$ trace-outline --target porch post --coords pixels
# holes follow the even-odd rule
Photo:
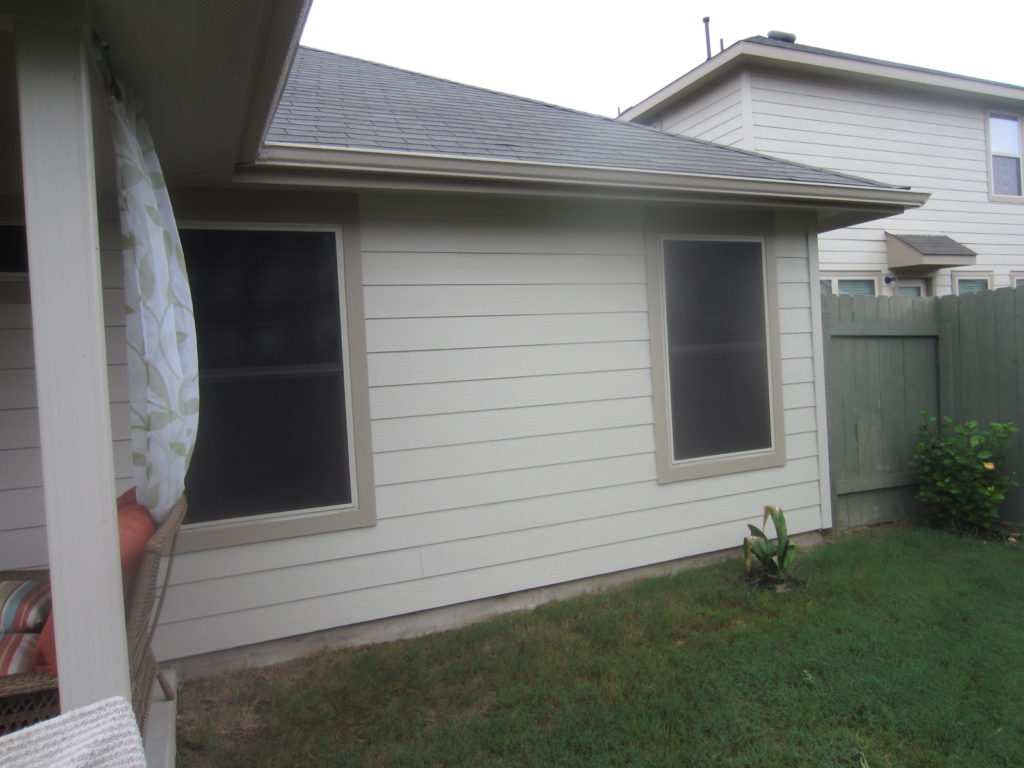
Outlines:
[[[89,69],[83,27],[72,23],[54,24],[20,21],[15,25],[23,176],[47,536],[51,574],[62,708],[66,710],[119,694],[131,701],[115,508],[114,478],[101,289]]]

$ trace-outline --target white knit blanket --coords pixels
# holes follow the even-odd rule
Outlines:
[[[123,697],[113,697],[69,712],[4,736],[0,737],[0,765],[4,768],[146,768],[146,762],[140,733],[130,704]]]

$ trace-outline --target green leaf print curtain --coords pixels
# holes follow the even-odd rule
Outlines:
[[[191,296],[179,237],[164,179],[147,124],[128,101],[111,97],[112,128],[117,164],[120,217],[123,242],[133,476],[139,502],[147,507],[159,525],[184,491],[185,475],[195,442],[199,409],[197,348]]]

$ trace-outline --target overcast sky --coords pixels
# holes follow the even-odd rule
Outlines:
[[[899,2],[872,0],[839,3],[820,0],[702,0],[621,0],[615,3],[589,0],[315,0],[301,44],[608,116],[637,103],[706,59],[703,16],[711,17],[712,53],[741,39],[776,29],[794,33],[799,43],[1024,86],[1024,3],[1020,0],[976,0],[972,2]]]

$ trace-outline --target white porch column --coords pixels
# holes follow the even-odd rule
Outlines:
[[[23,174],[44,490],[62,708],[67,710],[117,694],[131,701],[115,509],[114,478],[101,292],[89,68],[82,26],[21,21],[15,25]]]

